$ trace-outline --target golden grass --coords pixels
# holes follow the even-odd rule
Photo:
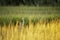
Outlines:
[[[0,40],[60,40],[60,20],[56,21],[53,21],[49,23],[45,24],[46,23],[37,23],[35,26],[31,23],[29,23],[29,29],[27,25],[26,27],[26,29],[23,25],[22,28],[18,28],[20,27],[17,25],[19,23],[16,23],[16,26],[12,25],[7,26],[5,25],[1,27],[0,25]]]

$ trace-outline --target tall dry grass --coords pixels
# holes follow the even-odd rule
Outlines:
[[[19,26],[17,21],[16,26],[12,25],[14,24],[10,24],[7,26],[5,25],[1,27],[0,25],[0,40],[60,40],[60,20],[54,20],[56,21],[51,21],[51,22],[46,24],[46,23],[39,22],[34,26],[30,21],[29,24],[29,28],[27,25],[25,28],[23,24],[22,27],[21,29],[20,26]]]

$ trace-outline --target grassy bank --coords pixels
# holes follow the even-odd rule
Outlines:
[[[35,18],[38,18],[39,20],[43,19],[41,20],[49,19],[47,20],[55,18],[59,19],[60,17],[60,7],[50,7],[44,6],[46,7],[40,6],[41,7],[35,6],[37,7],[31,6],[18,6],[20,7],[16,6],[15,7],[13,6],[7,6],[1,7],[0,5],[0,22],[1,20],[0,24],[5,24],[3,23],[9,24],[11,20],[12,22],[14,19],[14,23],[13,21],[14,24],[18,19],[20,21],[22,17],[29,19],[33,20],[31,19]]]

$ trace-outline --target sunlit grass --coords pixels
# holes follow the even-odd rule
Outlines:
[[[38,7],[30,6],[32,7],[28,6],[19,6],[21,7],[17,6],[15,7],[11,6],[7,6],[9,7],[3,6],[5,7],[0,7],[0,40],[60,40],[60,7],[52,7],[48,6],[50,7],[44,7],[46,6],[42,7],[43,6],[40,7],[36,6]],[[24,25],[20,24],[21,22],[22,24],[22,16],[24,19]]]
[[[46,24],[44,21],[44,23],[40,22],[36,23],[35,26],[34,26],[32,22],[29,22],[29,28],[28,26],[24,27],[24,25],[20,26],[23,28],[20,28],[19,24],[18,26],[18,21],[15,26],[13,24],[9,24],[7,27],[6,25],[0,26],[0,40],[60,40],[60,19],[58,20],[53,20],[50,22]]]

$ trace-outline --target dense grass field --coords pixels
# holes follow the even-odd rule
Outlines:
[[[43,6],[45,7],[41,6],[42,7],[35,6],[37,7],[31,6],[18,6],[20,7],[16,6],[3,6],[5,7],[0,7],[0,40],[60,40],[60,35],[59,37],[60,33],[60,7],[52,7],[50,6],[51,7]]]
[[[41,19],[52,18],[56,17],[54,18],[60,18],[60,7],[51,7],[47,6],[49,7],[45,6],[43,7],[42,5],[41,7],[35,6],[37,7],[31,6],[18,6],[20,7],[16,6],[15,7],[13,6],[4,6],[0,7],[0,20],[1,18],[0,22],[1,20],[0,25],[2,21],[8,21],[9,22],[13,20],[16,20],[16,18],[20,21],[21,18],[24,17],[30,19],[36,18]]]
[[[0,25],[0,40],[60,40],[60,20],[56,20],[58,21],[53,21],[49,23],[45,24],[46,23],[37,22],[39,23],[36,23],[35,27],[30,21],[29,23],[29,27],[27,26],[25,26],[21,25],[23,26],[18,26],[18,21],[16,24],[16,26],[15,26],[12,24],[8,26],[5,25],[1,27]],[[23,28],[20,28],[21,27]]]

